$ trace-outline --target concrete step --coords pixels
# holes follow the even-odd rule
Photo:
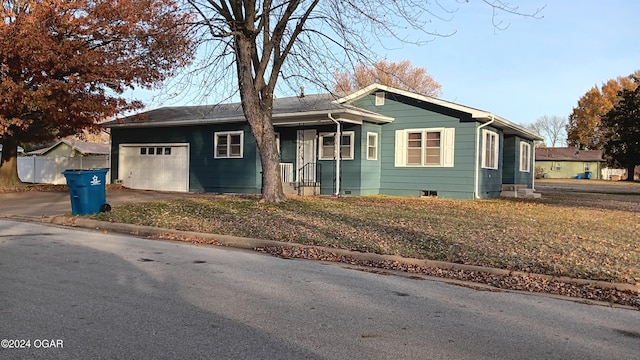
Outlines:
[[[521,189],[526,189],[528,185],[524,184],[502,184],[502,190],[505,191],[517,191]]]
[[[283,192],[288,195],[292,195],[313,196],[320,195],[320,183],[315,183],[312,185],[301,185],[295,182],[283,182]]]
[[[517,191],[511,190],[503,190],[500,195],[502,197],[533,199],[541,198],[541,194],[537,193],[535,193],[533,189],[530,189],[527,188],[523,189],[518,189]]]

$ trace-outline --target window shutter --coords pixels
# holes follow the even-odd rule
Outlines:
[[[455,128],[444,128],[444,141],[443,148],[444,152],[443,167],[454,167],[454,156],[455,134]]]
[[[407,145],[406,140],[406,132],[403,130],[396,130],[395,137],[395,166],[397,167],[402,166],[406,166],[406,149]]]

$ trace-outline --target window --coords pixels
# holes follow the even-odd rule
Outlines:
[[[140,155],[171,155],[171,147],[141,147],[140,150]]]
[[[561,164],[560,162],[556,162],[555,165],[555,171],[560,171],[561,169]]]
[[[531,155],[530,157],[531,149],[530,144],[525,142],[520,142],[520,171],[523,172],[530,172],[530,163]]]
[[[407,153],[407,165],[430,166],[440,166],[442,162],[441,155],[441,148],[440,144],[441,136],[441,131],[430,131],[426,131],[412,132],[408,132]]]
[[[319,160],[334,160],[335,144],[335,133],[322,133],[319,135],[320,145],[320,153]],[[341,159],[346,160],[352,160],[354,156],[354,131],[346,131],[342,132],[340,152]]]
[[[455,135],[455,129],[451,128],[434,128],[432,129],[416,129],[400,130],[396,131],[396,154],[395,165],[398,166],[453,167],[453,154]]]
[[[486,130],[483,130],[482,133],[483,138],[482,151],[482,167],[490,169],[498,169],[498,134],[494,132]]]
[[[367,160],[377,160],[377,150],[378,134],[376,133],[368,132],[367,135]]]
[[[590,170],[590,163],[588,162],[584,162],[584,170],[585,172],[589,172]]]
[[[243,131],[234,131],[232,132],[221,132],[215,133],[214,138],[214,158],[243,158]]]
[[[384,105],[385,101],[385,93],[381,91],[375,93],[375,106],[380,106]]]

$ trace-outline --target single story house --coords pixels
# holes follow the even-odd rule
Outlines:
[[[272,119],[281,160],[281,171],[284,189],[300,194],[434,196],[465,199],[496,197],[501,195],[503,183],[533,189],[534,181],[533,161],[534,141],[543,139],[526,129],[490,112],[381,85],[375,84],[340,98],[328,93],[275,99]],[[261,165],[254,139],[239,103],[205,106],[165,107],[122,118],[102,124],[110,129],[112,141],[111,174],[113,182],[122,182],[125,187],[171,191],[257,194],[261,192]]]
[[[576,147],[551,147],[549,148],[537,148],[535,152],[535,165],[538,175],[545,178],[571,178],[600,179],[602,170],[605,163],[602,150],[581,150]]]
[[[66,139],[64,139],[52,145],[51,146],[27,152],[26,155],[32,155],[52,157],[58,157],[81,156],[110,155],[110,145],[100,143],[79,141]]]

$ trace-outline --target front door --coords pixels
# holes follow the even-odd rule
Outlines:
[[[309,130],[298,130],[297,135],[297,165],[296,178],[298,182],[316,182],[316,165],[317,156],[316,158],[317,141],[316,137],[317,133],[315,129]]]

